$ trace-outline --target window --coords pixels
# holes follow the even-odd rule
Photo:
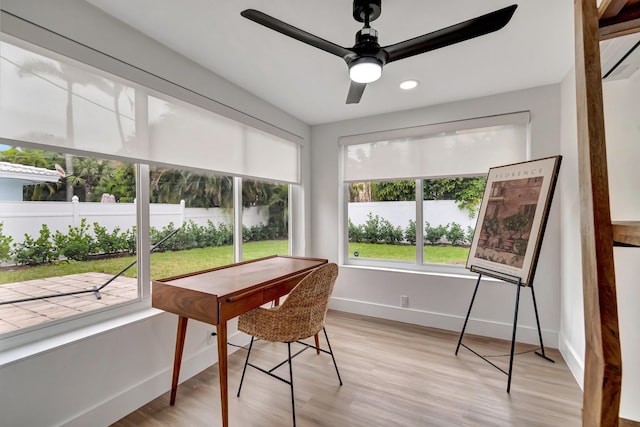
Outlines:
[[[212,112],[201,106],[220,107],[214,101],[162,80],[157,85],[179,94],[191,102],[171,97],[46,50],[3,36],[0,46],[0,163],[0,212],[0,302],[22,299],[15,283],[25,280],[37,280],[28,284],[34,296],[81,291],[82,302],[75,294],[0,305],[0,339],[12,346],[150,306],[150,281],[239,261],[243,219],[249,231],[244,253],[247,258],[290,253],[289,190],[299,185],[299,144]],[[251,248],[255,236],[267,233],[257,249]],[[249,213],[261,214],[258,222],[249,222]],[[130,66],[119,62],[119,74]],[[147,74],[145,81],[155,82],[156,77]],[[44,318],[36,320],[35,311],[44,313]],[[118,60],[104,57],[105,63]],[[246,182],[247,198],[242,195]]]
[[[343,162],[345,246],[343,261],[348,264],[390,266],[403,268],[452,269],[466,262],[475,224],[476,216],[486,181],[486,174],[490,167],[527,160],[529,113],[515,113],[505,115],[431,125],[341,138]]]
[[[150,166],[150,241],[155,248],[150,257],[151,278],[155,280],[207,269],[234,262],[233,231],[233,178],[228,176],[160,166]]]
[[[245,261],[271,255],[289,255],[289,195],[289,185],[255,180],[242,179],[242,211],[243,237],[242,260]]]

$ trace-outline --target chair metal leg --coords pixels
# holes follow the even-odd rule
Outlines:
[[[341,377],[339,373],[335,358],[327,335],[325,327],[323,325],[323,330],[325,338],[327,342],[330,356],[331,355],[334,365],[339,381],[339,383],[342,387],[342,382]]]
[[[254,338],[252,335],[251,339],[250,344],[244,366],[237,394],[237,397],[241,396],[240,395],[241,390],[245,374],[248,364],[249,358],[254,340]]]
[[[295,406],[294,392],[293,379],[292,367],[291,346],[291,342],[287,342],[288,350],[288,360],[290,377],[291,399],[292,405],[293,427],[296,427]]]

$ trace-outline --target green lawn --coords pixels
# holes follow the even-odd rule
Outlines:
[[[367,259],[376,259],[406,261],[412,262],[415,261],[415,246],[403,245],[393,245],[362,243],[350,243],[348,249],[348,255],[350,258]],[[441,245],[432,246],[427,244],[424,248],[424,263],[451,264],[465,264],[469,251],[468,247]],[[354,256],[354,252],[358,252],[358,257]]]
[[[201,248],[183,251],[155,253],[151,254],[151,279],[159,279],[228,264],[233,262],[233,246],[228,246]],[[80,262],[78,261],[60,262],[56,264],[0,271],[0,284],[87,272],[101,272],[109,274],[115,274],[136,260],[134,256]],[[356,250],[359,254],[358,259],[380,259],[406,261],[411,262],[415,260],[415,246],[356,243],[350,243],[349,248],[349,257],[353,258]],[[424,249],[424,263],[464,264],[467,258],[468,247],[434,246],[427,245]],[[288,243],[285,239],[271,241],[249,242],[243,245],[243,259],[248,260],[276,254],[288,254]],[[136,277],[137,273],[136,264],[123,275],[127,277]]]
[[[228,264],[233,262],[233,246],[222,246],[218,247],[201,248],[184,251],[155,253],[151,254],[151,273],[152,279],[159,279]],[[87,272],[101,272],[111,274],[115,274],[134,261],[134,256],[81,262],[77,261],[65,261],[50,265],[22,268],[12,271],[6,270],[0,271],[0,284]],[[288,254],[288,242],[284,240],[275,240],[273,241],[247,242],[243,246],[243,256],[245,260],[258,258],[275,254]],[[127,277],[137,277],[136,264],[123,275]]]

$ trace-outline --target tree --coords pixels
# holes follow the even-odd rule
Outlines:
[[[38,167],[46,169],[53,170],[58,163],[62,163],[63,156],[59,153],[28,148],[11,147],[3,151],[0,151],[0,161]],[[60,180],[57,182],[47,182],[23,186],[23,200],[30,201],[37,201],[56,200],[58,191],[62,188],[62,184]]]
[[[415,201],[415,180],[404,180],[402,181],[389,181],[372,183],[372,201]]]

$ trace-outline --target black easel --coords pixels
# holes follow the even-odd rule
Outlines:
[[[494,367],[508,376],[507,387],[507,394],[510,390],[514,353],[517,326],[520,292],[520,288],[524,286],[520,277],[498,272],[482,267],[471,266],[470,270],[479,274],[473,294],[461,332],[455,353],[457,355],[461,345]],[[508,372],[493,363],[484,356],[478,353],[466,345],[462,343],[462,341],[467,324],[480,282],[483,274],[510,283],[517,285],[515,304],[515,308],[510,353],[509,367]],[[531,290],[535,315],[540,343],[541,352],[536,351],[535,354],[555,364],[555,361],[546,356],[544,347],[542,337],[533,285],[532,283],[528,286]]]

